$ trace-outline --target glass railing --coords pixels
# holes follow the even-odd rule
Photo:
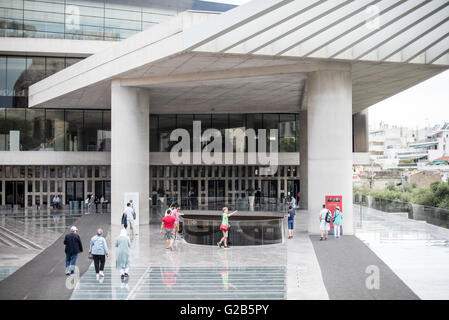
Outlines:
[[[447,209],[428,206],[403,202],[387,199],[358,194],[354,194],[354,204],[360,204],[363,206],[375,209],[380,211],[392,213],[407,213],[408,218],[421,221],[424,221],[431,224],[449,229],[449,210]]]
[[[236,210],[254,212],[254,213],[261,212],[270,212],[285,213],[288,211],[289,203],[287,198],[274,198],[262,197],[259,199],[255,198],[253,202],[246,198],[235,199],[233,200],[225,198],[215,198],[206,200],[206,203],[201,204],[195,199],[181,198],[181,201],[177,202],[180,206],[182,211],[217,211],[221,212],[223,207],[227,207],[231,211]],[[159,223],[164,216],[167,209],[174,201],[171,199],[165,198],[162,203],[159,199],[154,199],[150,200],[150,223]]]
[[[229,220],[230,226],[228,236],[228,244],[231,246],[240,246],[263,245],[274,244],[283,242],[283,232],[284,220],[282,217],[275,219],[272,217],[253,219],[249,220],[250,217],[234,217]],[[204,245],[216,245],[224,235],[220,228],[220,216],[206,218],[200,217],[201,218],[190,217],[184,217],[182,232],[184,239],[188,243]]]

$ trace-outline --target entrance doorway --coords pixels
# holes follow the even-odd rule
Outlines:
[[[262,204],[276,204],[278,199],[278,181],[276,180],[263,180],[261,181],[262,189],[261,187],[262,197]]]
[[[209,180],[208,183],[208,209],[211,210],[221,210],[225,205],[225,180]]]
[[[300,180],[296,180],[287,180],[287,195],[289,199],[291,195],[294,195],[296,200],[297,207],[299,207],[299,201],[298,192],[300,192]]]
[[[182,180],[181,183],[181,209],[184,208],[190,210],[199,208],[198,207],[198,181],[196,180]]]
[[[80,205],[81,207],[84,201],[84,181],[66,181],[66,204],[70,204],[71,201],[75,201],[77,209]]]
[[[23,181],[6,181],[5,184],[5,197],[6,195],[5,201],[6,205],[19,205],[20,209],[24,207],[24,188],[25,182]]]
[[[99,200],[103,196],[105,197],[105,201],[106,199],[110,204],[111,200],[111,182],[109,181],[95,181],[95,195]]]

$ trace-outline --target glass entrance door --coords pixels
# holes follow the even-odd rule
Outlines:
[[[25,185],[24,181],[6,181],[5,184],[5,199],[6,205],[19,205],[21,209],[22,208],[24,207],[24,185]]]
[[[185,209],[189,210],[196,209],[198,206],[198,181],[196,180],[182,180],[181,183],[181,209]]]
[[[297,206],[299,206],[299,199],[298,194],[300,191],[300,180],[296,180],[287,180],[287,193],[288,201],[291,201],[289,200],[291,196],[292,195],[294,196],[296,200]]]
[[[70,201],[74,201],[78,202],[77,204],[78,208],[84,201],[84,181],[66,181],[66,204],[70,204]]]
[[[225,205],[225,181],[223,180],[209,180],[208,183],[208,209],[211,210],[221,210]]]
[[[262,204],[275,204],[277,203],[278,193],[278,181],[276,180],[262,180],[262,186],[261,190],[262,194]]]

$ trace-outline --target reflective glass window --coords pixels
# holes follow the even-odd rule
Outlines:
[[[102,130],[102,136],[101,141],[99,147],[99,151],[111,151],[111,112],[109,111],[103,111]]]
[[[47,57],[46,60],[46,77],[47,77],[65,68],[65,62],[64,58],[52,57]]]
[[[22,143],[22,150],[31,151],[46,150],[45,139],[45,110],[41,109],[30,109],[26,111],[26,121],[25,125],[21,134],[23,136]]]
[[[84,121],[83,134],[80,140],[81,146],[81,150],[90,151],[100,151],[100,146],[102,142],[102,111],[90,111],[86,110],[84,113]]]
[[[45,146],[46,150],[55,151],[64,151],[65,122],[64,121],[64,110],[51,110],[46,110],[45,135]]]
[[[279,152],[296,152],[296,127],[295,114],[280,114],[279,129]]]
[[[16,151],[22,150],[22,145],[24,138],[23,132],[26,126],[25,119],[25,109],[6,109],[6,126],[5,131],[7,132],[6,141],[7,150]]]
[[[168,115],[159,115],[159,133],[160,141],[159,143],[161,152],[170,152],[172,146],[178,142],[174,142],[176,141],[171,142],[169,138],[171,133],[175,128],[176,130],[176,115],[170,114]]]
[[[29,86],[45,78],[46,76],[46,71],[45,73],[46,65],[46,61],[45,57],[27,57],[26,64],[27,62],[26,82],[27,86]]]
[[[4,151],[7,150],[7,142],[8,132],[9,134],[6,118],[6,110],[4,109],[0,109],[0,151]]]
[[[26,58],[22,57],[7,57],[6,93],[7,96],[25,96],[27,92],[26,91]]]
[[[4,56],[0,56],[0,108],[4,108],[7,107],[6,101],[7,102],[8,101],[6,95],[7,97],[7,58]]]
[[[150,152],[157,152],[159,151],[158,144],[158,115],[155,115],[151,114],[150,117],[150,148]]]
[[[275,151],[273,152],[278,152],[278,148],[277,150],[271,150],[270,147],[270,140],[271,142],[270,133],[270,129],[274,129],[278,130],[279,120],[279,114],[264,114],[263,117],[263,128],[266,129],[266,152]]]
[[[83,123],[83,111],[74,110],[72,111],[66,111],[65,116],[66,123],[65,130],[65,151],[86,151],[82,149],[83,143],[84,142],[79,140],[82,139]]]

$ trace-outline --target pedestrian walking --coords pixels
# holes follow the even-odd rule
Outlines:
[[[82,242],[79,235],[77,234],[78,230],[76,226],[71,226],[70,233],[66,235],[64,240],[66,259],[66,275],[73,275],[76,264],[78,254],[83,252]]]
[[[168,249],[173,250],[174,234],[174,225],[176,220],[174,216],[172,216],[171,210],[167,210],[166,215],[162,220],[160,234],[162,234],[164,229],[164,237],[166,241],[166,249]]]
[[[322,207],[323,208],[320,212],[319,218],[320,220],[320,226],[321,236],[320,241],[323,240],[323,235],[325,236],[324,240],[327,240],[328,236],[328,232],[330,229],[330,223],[332,219],[332,215],[330,211],[331,210],[326,209],[326,207],[324,203]]]
[[[335,238],[340,238],[341,236],[341,229],[343,217],[343,213],[340,211],[340,207],[338,205],[335,210],[333,220],[334,234]]]
[[[124,227],[124,229],[127,229],[128,224],[127,223],[127,213],[125,212],[123,212],[121,220],[121,223]]]
[[[228,212],[228,208],[227,207],[223,207],[222,212],[222,221],[220,226],[220,230],[223,232],[223,236],[219,242],[218,241],[217,245],[220,249],[222,245],[223,242],[224,244],[224,248],[228,250],[229,246],[227,242],[229,229],[230,225],[229,226],[228,218],[238,212],[237,210],[231,213]]]
[[[174,230],[175,234],[175,240],[178,240],[178,233],[180,229],[180,216],[183,216],[184,214],[180,212],[180,206],[176,203],[173,211],[173,215],[175,218],[175,226]]]
[[[296,206],[296,200],[294,196],[295,195],[291,195],[290,202],[291,203],[289,203],[293,210],[295,210]]]
[[[104,272],[105,258],[109,256],[107,244],[105,239],[103,236],[103,229],[99,228],[96,235],[91,238],[90,245],[90,252],[92,255],[94,262],[95,269],[96,275],[96,279],[99,280],[99,276],[104,277]]]
[[[288,217],[288,229],[289,235],[288,239],[292,239],[293,237],[294,225],[294,221],[296,213],[292,206],[289,206],[288,211],[286,216]]]
[[[122,229],[119,236],[115,242],[115,247],[117,248],[116,255],[116,267],[120,272],[121,279],[129,277],[128,273],[129,271],[130,257],[130,253],[131,243],[129,238],[127,234],[127,229]]]
[[[134,235],[134,211],[132,207],[130,202],[128,202],[124,212],[126,214],[127,226],[130,228],[129,233],[131,237]]]

